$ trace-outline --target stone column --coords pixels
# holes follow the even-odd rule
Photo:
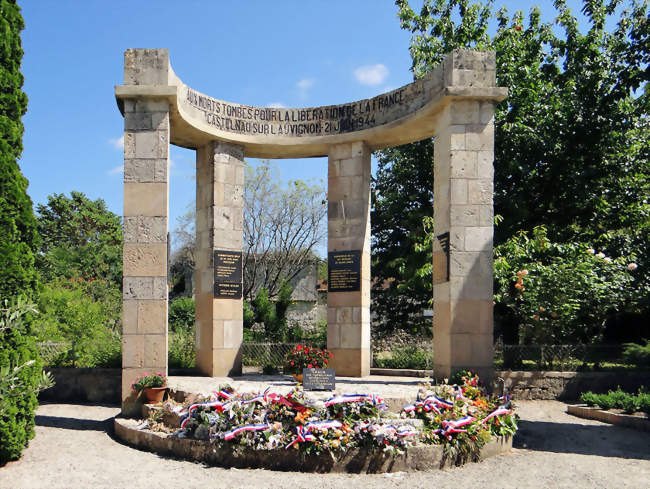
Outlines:
[[[493,147],[494,132],[493,101],[464,100],[452,100],[444,109],[436,128],[434,158],[434,231],[435,236],[433,254],[434,283],[434,374],[437,379],[448,378],[456,371],[468,368],[475,370],[488,381],[493,375],[493,274],[492,266],[493,222]]]
[[[370,151],[364,141],[331,146],[329,151],[328,170],[328,254],[329,262],[327,332],[327,347],[334,355],[331,365],[339,376],[363,377],[370,374],[370,165]],[[342,274],[333,270],[332,259],[346,260],[345,252],[349,252],[349,265],[343,264]]]
[[[244,168],[243,149],[240,145],[217,142],[211,142],[197,150],[196,193],[196,244],[195,259],[196,339],[197,367],[201,373],[211,376],[237,375],[241,373],[241,347],[243,339],[243,305],[241,295],[241,275],[239,275],[239,293],[231,298],[215,297],[215,272],[214,251],[220,251],[242,253]]]
[[[124,234],[123,257],[123,298],[122,411],[128,415],[137,414],[139,409],[131,390],[130,385],[139,375],[160,372],[167,375],[167,265],[169,106],[167,101],[151,99],[124,100]]]

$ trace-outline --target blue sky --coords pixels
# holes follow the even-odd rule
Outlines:
[[[28,192],[35,204],[45,202],[49,194],[80,190],[93,199],[103,198],[112,212],[122,215],[122,140],[123,122],[113,95],[114,86],[122,84],[123,52],[129,48],[168,48],[173,69],[182,80],[195,89],[219,99],[252,105],[298,107],[344,103],[376,95],[410,82],[409,32],[401,31],[392,0],[262,1],[91,1],[20,1],[26,25],[23,35],[25,89],[30,101],[24,120],[25,130],[21,169],[30,182]],[[194,198],[194,152],[171,146],[170,230]],[[324,158],[304,160],[282,160],[277,162],[284,179],[327,180],[327,166]],[[506,1],[510,11],[540,5],[550,21],[551,0],[534,2]],[[574,0],[569,5],[580,5]]]

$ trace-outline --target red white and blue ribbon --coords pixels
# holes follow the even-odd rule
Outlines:
[[[181,421],[180,428],[184,428],[190,419],[193,412],[194,411],[199,408],[215,408],[218,412],[222,412],[226,403],[223,403],[219,401],[210,401],[205,403],[195,404],[191,405],[188,409],[188,411],[180,414]]]
[[[475,418],[471,416],[467,416],[454,420],[442,420],[442,427],[445,431],[449,428],[453,429],[457,429],[463,426],[470,424],[475,421]]]
[[[314,429],[318,430],[331,429],[341,428],[343,426],[342,423],[336,420],[325,420],[323,421],[310,422],[306,425],[310,430]]]
[[[214,394],[219,398],[221,398],[227,400],[233,395],[233,393],[223,389],[219,391],[213,391],[213,395]]]
[[[481,423],[485,423],[491,418],[503,415],[507,415],[512,414],[512,410],[500,407],[491,413],[482,420]]]
[[[262,424],[256,424],[244,425],[233,429],[223,434],[224,440],[231,440],[241,433],[246,432],[262,431],[272,428],[267,422]]]
[[[310,442],[315,440],[315,436],[309,433],[311,427],[307,426],[303,426],[301,425],[296,427],[296,433],[297,435],[295,439],[284,448],[287,449],[295,444],[310,441]]]
[[[353,403],[369,402],[376,406],[380,405],[384,403],[383,399],[378,396],[374,394],[347,394],[336,396],[331,398],[325,402],[325,406],[328,407],[338,404]]]

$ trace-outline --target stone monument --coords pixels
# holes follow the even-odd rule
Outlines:
[[[492,280],[494,104],[506,98],[507,89],[495,86],[495,60],[494,53],[460,50],[450,53],[443,62],[420,80],[369,99],[338,105],[304,108],[265,108],[227,102],[200,93],[183,83],[172,70],[167,49],[130,49],[125,52],[124,85],[115,87],[115,95],[124,119],[124,219],[123,412],[132,411],[130,384],[139,374],[167,370],[167,294],[168,168],[170,143],[196,150],[196,333],[197,367],[205,375],[223,376],[241,373],[242,315],[241,263],[244,171],[243,158],[298,158],[328,156],[328,256],[329,272],[327,346],[334,354],[332,365],[339,376],[368,376],[370,369],[370,156],[372,151],[435,136],[434,201],[435,239],[433,259],[434,279],[434,370],[437,378],[449,377],[453,370],[469,367],[490,378],[492,367]]]

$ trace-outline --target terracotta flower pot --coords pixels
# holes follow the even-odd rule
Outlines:
[[[149,387],[144,389],[144,394],[147,400],[147,403],[158,403],[162,402],[165,394],[167,390],[167,387]]]

